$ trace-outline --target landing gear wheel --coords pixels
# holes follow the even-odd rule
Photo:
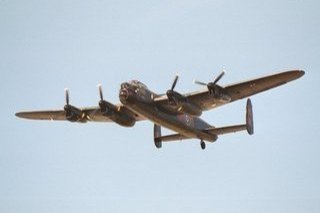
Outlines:
[[[201,145],[201,149],[204,150],[205,150],[206,146],[205,142],[201,140],[200,145]]]

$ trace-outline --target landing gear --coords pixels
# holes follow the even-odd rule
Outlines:
[[[206,145],[204,141],[202,140],[201,139],[200,145],[202,150],[204,150],[206,147]]]

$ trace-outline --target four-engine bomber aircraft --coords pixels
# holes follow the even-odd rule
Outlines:
[[[204,141],[215,142],[219,135],[246,130],[250,135],[254,133],[253,124],[252,106],[250,99],[247,99],[246,112],[246,124],[221,127],[217,128],[209,124],[200,118],[202,112],[215,108],[278,86],[299,78],[304,75],[304,71],[300,70],[292,70],[243,82],[230,85],[224,87],[217,84],[224,74],[224,71],[212,82],[206,83],[195,81],[195,83],[206,86],[205,90],[185,94],[181,94],[174,90],[178,80],[178,76],[175,77],[171,88],[165,94],[159,95],[151,91],[142,83],[135,80],[128,82],[122,83],[119,94],[120,103],[115,105],[104,100],[101,85],[99,85],[99,90],[100,100],[98,106],[92,107],[77,108],[69,103],[69,93],[66,88],[65,95],[66,103],[63,110],[32,111],[16,113],[16,116],[27,119],[46,120],[67,120],[73,122],[84,123],[88,121],[101,122],[114,122],[122,126],[128,127],[132,127],[136,121],[149,120],[154,123],[154,143],[157,148],[161,148],[163,142],[182,140],[193,138],[200,139],[201,148],[205,149],[206,145]],[[176,132],[176,134],[161,136],[161,125]]]

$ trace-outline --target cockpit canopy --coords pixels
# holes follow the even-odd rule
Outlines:
[[[141,88],[147,90],[148,89],[146,85],[137,80],[133,80],[128,83],[139,88]]]

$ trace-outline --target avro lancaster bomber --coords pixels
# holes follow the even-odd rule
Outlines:
[[[209,124],[200,118],[202,112],[236,101],[284,84],[299,78],[304,75],[304,71],[300,70],[292,70],[263,77],[226,86],[219,85],[218,81],[224,76],[224,71],[211,82],[206,83],[195,81],[195,83],[207,87],[202,90],[184,94],[179,93],[175,89],[178,80],[178,76],[176,76],[170,89],[164,94],[157,94],[150,90],[142,83],[135,80],[128,82],[122,83],[119,92],[119,98],[121,103],[113,104],[104,99],[101,85],[98,86],[100,99],[98,106],[78,108],[70,104],[68,88],[65,91],[65,104],[63,109],[59,110],[32,111],[18,112],[16,116],[27,119],[44,120],[59,120],[82,123],[91,122],[114,122],[125,127],[132,127],[137,121],[148,120],[154,124],[154,143],[157,148],[162,148],[162,142],[178,141],[188,139],[199,139],[202,150],[206,148],[206,142],[215,142],[220,135],[246,130],[251,136],[254,132],[253,123],[252,105],[250,99],[247,99],[246,110],[246,121],[244,124],[221,127],[215,127]],[[161,135],[161,126],[174,131],[176,134],[165,135]]]

